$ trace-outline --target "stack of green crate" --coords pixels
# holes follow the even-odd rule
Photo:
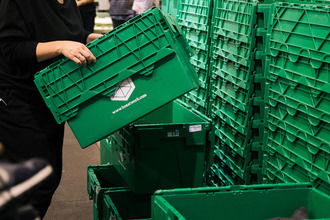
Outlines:
[[[161,10],[164,12],[176,17],[177,16],[177,12],[179,3],[180,0],[161,0]]]
[[[317,189],[330,193],[330,67],[330,11],[328,6],[316,5],[307,5],[283,3],[276,3],[275,10],[270,32],[269,53],[267,77],[269,86],[268,99],[268,113],[267,117],[268,127],[264,145],[268,154],[267,160],[264,167],[264,171],[270,183],[285,182],[312,182]]]
[[[178,8],[177,20],[182,29],[188,43],[192,49],[194,53],[190,60],[194,67],[198,75],[201,86],[197,89],[185,94],[185,95],[179,98],[202,113],[208,115],[209,86],[209,70],[210,34],[211,14],[212,10],[213,0],[180,0]]]
[[[259,6],[257,1],[227,0],[225,1],[216,1],[214,6],[212,27],[211,62],[211,99],[210,104],[211,116],[216,126],[216,143],[214,153],[213,180],[216,185],[230,185],[260,183],[262,182],[262,171],[263,155],[262,146],[264,130],[264,102],[263,98],[265,90],[264,68],[265,68],[265,41],[270,5]]]

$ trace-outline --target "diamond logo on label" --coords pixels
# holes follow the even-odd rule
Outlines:
[[[131,95],[133,91],[135,88],[135,86],[133,82],[130,77],[129,77],[117,84],[116,90],[114,95],[110,97],[111,100],[116,101],[127,101]]]

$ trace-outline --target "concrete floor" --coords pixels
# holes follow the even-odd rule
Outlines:
[[[68,125],[66,125],[65,130],[63,161],[63,173],[61,182],[53,197],[52,203],[47,212],[44,220],[57,220],[61,219],[70,220],[93,220],[92,200],[89,200],[87,190],[87,167],[90,165],[96,165],[100,163],[100,152],[98,146],[95,144],[83,149],[81,148]]]

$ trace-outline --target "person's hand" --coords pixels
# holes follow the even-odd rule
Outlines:
[[[91,63],[95,63],[96,62],[96,58],[95,57],[89,49],[83,44],[78,42],[70,41],[62,41],[61,44],[61,48],[60,52],[66,57],[72,60],[76,63],[85,67],[86,66]]]
[[[84,5],[91,3],[96,1],[94,0],[76,0],[77,6],[79,7],[83,5]]]
[[[98,38],[104,35],[97,33],[92,33],[90,34],[89,34],[86,41],[88,42],[86,43],[89,43]]]

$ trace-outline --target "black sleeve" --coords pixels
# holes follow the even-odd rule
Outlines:
[[[86,45],[88,35],[92,33],[91,32],[84,30],[84,42]]]
[[[18,62],[22,64],[27,64],[33,62],[37,62],[36,53],[36,49],[38,42],[29,39],[32,39],[23,18],[17,5],[15,1],[11,0],[1,0],[0,9],[0,51],[7,63],[11,63],[14,64]]]

